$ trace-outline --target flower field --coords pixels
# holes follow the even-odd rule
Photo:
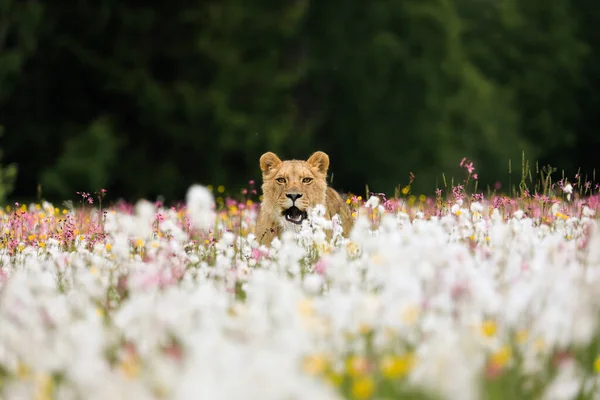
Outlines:
[[[380,195],[348,197],[356,222],[349,238],[343,238],[338,223],[323,219],[323,209],[317,207],[299,232],[285,234],[269,248],[259,246],[252,232],[260,201],[248,189],[237,201],[199,186],[192,186],[184,203],[173,207],[142,200],[132,205],[120,202],[102,208],[103,194],[80,193],[81,204],[62,206],[45,203],[5,207],[0,216],[0,399],[429,399],[600,399],[600,268],[599,195],[575,196],[567,188],[552,196],[469,196],[454,191],[447,199],[403,196],[390,200]]]

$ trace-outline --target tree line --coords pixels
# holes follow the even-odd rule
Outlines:
[[[0,175],[5,184],[14,176],[14,198],[34,198],[40,191],[45,199],[73,198],[75,192],[106,189],[115,196],[130,199],[149,197],[182,198],[190,184],[196,182],[236,189],[259,177],[258,159],[264,151],[274,151],[283,158],[307,158],[314,149],[330,154],[332,185],[342,191],[363,193],[367,184],[373,191],[389,193],[415,175],[413,190],[431,194],[445,176],[459,175],[459,161],[466,156],[476,165],[481,187],[508,180],[508,162],[519,165],[523,151],[529,159],[556,166],[573,174],[580,168],[591,176],[597,158],[600,57],[600,10],[591,0],[500,0],[381,0],[341,3],[307,0],[256,0],[252,2],[225,0],[128,3],[114,0],[46,2],[35,0],[0,0],[0,124],[3,128],[1,165],[16,164],[16,173]]]

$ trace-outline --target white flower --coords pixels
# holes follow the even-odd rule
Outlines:
[[[470,207],[471,211],[475,213],[475,212],[479,212],[479,213],[483,211],[483,205],[479,202],[475,201],[477,202],[472,202]]]
[[[559,212],[560,208],[560,204],[558,203],[554,203],[551,207],[552,214],[555,215]]]
[[[303,288],[310,294],[315,294],[319,293],[322,287],[323,282],[323,278],[319,275],[315,274],[309,274],[304,277]]]
[[[453,214],[457,214],[461,210],[460,205],[458,202],[454,204],[453,204],[451,208],[452,215]]]
[[[576,398],[577,395],[581,387],[583,381],[582,376],[582,371],[579,370],[575,362],[569,361],[562,365],[557,375],[548,386],[545,391],[542,398],[545,400],[564,400]]]
[[[513,213],[513,217],[519,220],[523,218],[524,214],[524,213],[521,209],[517,210]]]
[[[188,190],[186,197],[187,210],[192,226],[197,229],[206,230],[214,228],[216,220],[216,214],[214,210],[214,199],[212,194],[206,187],[199,185],[192,185]]]
[[[590,208],[587,205],[583,207],[583,216],[591,218],[595,216],[595,211]]]
[[[371,196],[368,200],[365,205],[370,208],[374,208],[373,209],[378,207],[380,203],[380,201],[379,197],[375,196]]]
[[[573,190],[573,188],[571,184],[569,183],[563,187],[563,190],[566,194],[567,192],[567,200],[570,201]]]

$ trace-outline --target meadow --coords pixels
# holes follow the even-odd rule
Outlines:
[[[348,194],[356,224],[348,239],[341,236],[339,223],[323,219],[323,208],[316,208],[299,233],[286,233],[269,248],[258,246],[253,231],[260,199],[258,185],[251,181],[244,191],[228,197],[224,187],[191,186],[184,202],[172,206],[146,200],[108,203],[111,193],[78,193],[76,201],[59,205],[43,202],[7,205],[0,214],[0,398],[7,399],[431,399],[600,399],[600,246],[598,185],[577,177],[528,187],[522,183],[510,196],[497,192],[479,193],[476,188],[477,177],[472,164],[462,160],[467,178],[428,197],[411,195],[409,181],[391,198],[379,193]]]

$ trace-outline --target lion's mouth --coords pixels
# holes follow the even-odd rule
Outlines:
[[[298,208],[295,206],[293,206],[283,211],[283,215],[286,221],[288,221],[295,224],[301,224],[303,220],[307,218],[307,213],[306,211],[302,211]]]

